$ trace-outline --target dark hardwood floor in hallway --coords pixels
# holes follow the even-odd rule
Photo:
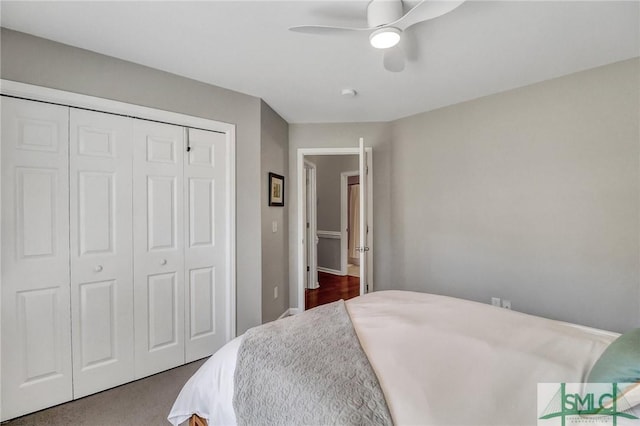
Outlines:
[[[347,276],[338,276],[322,272],[318,272],[319,283],[320,287],[312,290],[308,289],[305,290],[305,309],[310,309],[317,306],[333,302],[342,299],[346,300],[358,296],[360,291],[360,281],[359,277]]]

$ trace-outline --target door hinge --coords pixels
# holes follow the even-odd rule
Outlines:
[[[369,231],[369,227],[367,224],[366,228],[366,232],[368,235]]]
[[[310,228],[310,224],[308,221],[306,224],[306,228],[309,229]]]
[[[368,176],[369,172],[369,168],[370,167],[366,166],[366,173]]]
[[[310,268],[308,265],[306,268],[307,272],[311,271],[310,270]]]
[[[365,286],[365,293],[368,293],[369,291],[369,286],[367,283]]]

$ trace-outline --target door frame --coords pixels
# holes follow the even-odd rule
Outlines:
[[[305,282],[304,278],[305,274],[304,261],[305,250],[304,207],[305,198],[303,193],[304,169],[305,156],[330,155],[359,155],[359,148],[356,146],[352,148],[297,148],[296,172],[297,184],[297,203],[296,224],[298,239],[296,243],[296,247],[297,257],[296,261],[297,267],[297,281],[296,285],[298,294],[298,307],[297,312],[303,312],[305,309]],[[368,245],[372,253],[374,249],[373,244],[373,187],[372,183],[373,177],[373,168],[372,147],[366,147],[369,172],[367,176],[367,199],[368,203],[367,214],[367,223],[369,224]],[[373,291],[374,287],[373,282],[373,258],[367,264],[369,291]]]
[[[227,273],[227,284],[225,290],[228,310],[227,314],[226,341],[236,337],[236,165],[236,126],[232,124],[153,108],[50,88],[8,80],[0,79],[0,95],[8,96],[83,109],[94,110],[102,112],[147,120],[160,122],[226,134],[227,146],[226,171],[227,207],[227,229],[229,230],[225,244]]]

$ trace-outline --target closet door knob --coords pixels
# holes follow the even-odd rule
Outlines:
[[[167,264],[167,260],[166,259],[162,259],[160,262],[161,265],[165,265]]]
[[[103,266],[102,265],[98,265],[94,268],[95,272],[101,272],[103,270]]]

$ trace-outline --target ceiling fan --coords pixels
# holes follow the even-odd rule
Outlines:
[[[331,34],[355,31],[371,31],[369,38],[372,47],[385,50],[383,65],[389,71],[398,72],[403,70],[405,66],[405,55],[398,45],[402,38],[402,34],[415,24],[436,18],[450,12],[462,4],[466,0],[449,0],[443,1],[423,0],[405,13],[402,0],[370,0],[367,6],[367,27],[349,27],[322,25],[305,25],[290,27],[291,31],[310,34]]]

